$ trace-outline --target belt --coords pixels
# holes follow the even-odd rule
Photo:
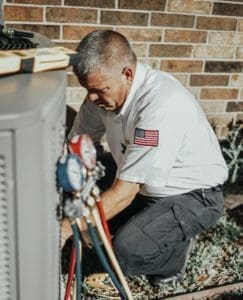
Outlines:
[[[218,192],[223,191],[223,185],[220,184],[214,187],[206,188],[202,188],[194,190],[195,192],[199,192],[202,196],[204,198],[205,198],[205,194],[211,192]]]
[[[221,184],[218,185],[213,187],[207,188],[200,188],[193,191],[198,192],[203,194],[201,195],[205,195],[205,194],[210,192],[214,192],[217,191],[215,192],[223,191],[223,185]]]
[[[223,190],[223,186],[224,185],[221,184],[217,185],[217,186],[205,189],[203,188],[204,189],[200,189],[205,192],[205,193],[215,191],[222,191]]]

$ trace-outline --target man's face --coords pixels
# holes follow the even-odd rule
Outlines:
[[[100,72],[99,70],[88,75],[81,79],[79,77],[79,81],[82,86],[87,89],[87,96],[88,100],[93,102],[99,107],[107,111],[113,112],[117,111],[121,108],[127,97],[131,86],[130,81],[125,74],[121,73],[115,72],[109,74]]]

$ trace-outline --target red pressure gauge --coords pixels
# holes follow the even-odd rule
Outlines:
[[[70,142],[70,145],[72,149],[75,154],[79,155],[80,159],[87,169],[92,169],[95,167],[96,163],[96,150],[94,146],[93,142],[90,136],[86,134],[81,134],[83,135],[78,135],[73,137]]]

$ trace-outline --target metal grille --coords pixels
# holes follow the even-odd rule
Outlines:
[[[0,50],[14,50],[27,49],[36,48],[38,44],[33,43],[29,38],[33,38],[34,34],[30,32],[18,31],[17,30],[0,25]]]
[[[7,191],[6,160],[4,156],[0,154],[0,300],[10,300],[10,256],[9,251],[8,230],[8,219],[7,196]]]
[[[53,127],[52,130],[52,146],[53,144],[52,151],[52,161],[53,171],[52,173],[54,177],[54,184],[56,187],[56,165],[58,157],[61,155],[63,148],[63,144],[65,136],[65,129],[64,124],[65,114],[65,110],[63,110],[61,116],[60,114],[59,119]],[[61,230],[62,208],[62,203],[61,203],[59,198],[58,197],[59,203],[55,203],[55,205],[54,209],[56,210],[57,214],[57,219],[59,222],[59,232],[55,233],[58,234],[59,238],[59,263],[58,261],[59,269],[59,284],[58,288],[59,292],[59,299],[62,299],[61,294],[62,294],[61,287]],[[56,209],[57,207],[58,205],[58,210]]]
[[[52,282],[49,281],[47,284],[50,284],[50,288],[52,289],[52,299],[61,299],[60,297],[61,293],[60,288],[60,275],[61,267],[60,228],[61,203],[56,188],[56,165],[58,158],[61,154],[63,146],[64,137],[65,131],[64,122],[65,124],[65,115],[64,104],[62,109],[57,109],[59,113],[55,115],[48,119],[45,130],[47,140],[45,145],[48,146],[48,151],[46,151],[45,161],[46,165],[46,170],[48,170],[45,177],[47,181],[45,186],[47,195],[52,200],[47,202],[47,208],[45,212],[45,218],[49,231],[47,237],[49,241],[48,246],[49,244],[48,260],[49,264],[47,268]],[[59,245],[59,252],[57,251]]]

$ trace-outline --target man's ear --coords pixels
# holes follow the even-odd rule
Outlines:
[[[122,72],[122,80],[124,83],[128,83],[130,86],[132,82],[134,77],[134,70],[130,67],[128,66],[124,68]]]

